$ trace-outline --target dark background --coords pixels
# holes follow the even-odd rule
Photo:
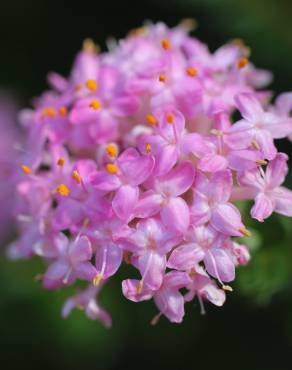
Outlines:
[[[114,328],[108,331],[98,323],[87,320],[81,312],[76,312],[64,322],[60,317],[61,302],[73,291],[57,292],[45,292],[33,277],[44,268],[39,261],[10,263],[0,256],[0,368],[6,370],[27,367],[31,369],[102,369],[131,369],[156,367],[171,369],[208,369],[221,368],[239,370],[291,370],[292,335],[292,222],[283,217],[275,216],[261,225],[250,222],[249,226],[253,231],[253,237],[249,242],[252,248],[253,260],[249,266],[240,270],[234,290],[223,309],[207,305],[207,315],[201,317],[197,303],[189,304],[186,308],[187,313],[183,325],[172,325],[163,318],[155,328],[148,324],[156,312],[153,303],[134,304],[125,300],[120,291],[120,276],[108,284],[101,299],[113,316]],[[79,2],[32,0],[0,0],[0,88],[9,90],[17,96],[20,106],[27,106],[32,98],[46,88],[46,75],[49,70],[54,70],[66,75],[76,52],[80,47],[84,38],[91,37],[104,48],[107,36],[123,37],[130,29],[141,25],[144,20],[162,20],[172,27],[183,18],[195,18],[200,26],[194,34],[210,45],[212,51],[228,40],[238,37],[243,38],[252,50],[251,60],[259,67],[273,70],[275,78],[271,88],[277,92],[292,90],[292,2],[288,0],[221,0],[156,0]],[[291,153],[291,146],[286,143],[280,148]]]

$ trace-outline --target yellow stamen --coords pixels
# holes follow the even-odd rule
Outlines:
[[[52,118],[56,116],[57,114],[57,112],[55,108],[51,107],[47,107],[43,109],[43,116]]]
[[[252,235],[250,231],[244,227],[243,227],[239,229],[239,231],[243,236],[250,237]]]
[[[213,129],[209,131],[211,132],[210,133],[219,137],[222,137],[223,136],[223,132],[221,130]]]
[[[155,125],[157,124],[157,120],[155,116],[150,114],[146,116],[146,120],[149,125]]]
[[[106,169],[109,173],[114,174],[116,174],[118,172],[118,168],[115,164],[109,163],[106,165]]]
[[[166,76],[162,74],[160,75],[159,76],[159,81],[162,82],[166,82]]]
[[[82,85],[81,84],[77,84],[74,88],[76,92],[80,91],[82,89]]]
[[[65,159],[62,157],[58,159],[57,164],[58,166],[63,167],[65,163]]]
[[[58,194],[59,193],[62,196],[66,197],[69,196],[70,192],[71,192],[69,188],[64,184],[60,184],[57,188],[56,190]]]
[[[95,44],[93,40],[89,38],[86,38],[83,42],[83,46],[82,44],[83,51],[94,54],[98,52],[99,51],[99,47]]]
[[[189,76],[193,77],[197,76],[197,72],[198,73],[196,68],[192,67],[188,67],[186,68],[186,72]]]
[[[97,110],[101,108],[101,104],[99,100],[95,99],[91,101],[90,105],[89,105],[92,109]]]
[[[179,26],[185,30],[185,31],[189,32],[194,30],[198,27],[198,23],[195,19],[191,18],[185,18],[187,19],[183,19],[179,24]]]
[[[78,308],[78,309],[83,311],[85,308],[83,305],[79,304],[78,305],[77,303],[76,308]]]
[[[21,167],[24,174],[31,174],[32,172],[31,168],[29,166],[23,165]]]
[[[113,144],[108,144],[106,148],[106,151],[109,156],[114,158],[115,157],[117,156],[118,152],[117,147]]]
[[[245,67],[248,63],[249,62],[247,58],[243,57],[239,59],[238,64],[238,68],[241,69]]]
[[[81,177],[77,170],[74,170],[72,173],[72,177],[74,181],[78,184],[82,183],[81,182]]]
[[[166,119],[167,123],[172,124],[174,121],[174,115],[173,114],[169,112],[168,114],[167,112]]]
[[[143,282],[141,279],[139,282],[136,290],[137,294],[141,294],[141,293],[143,289]]]
[[[166,50],[170,49],[170,43],[168,39],[163,39],[161,43],[162,46],[164,50]]]
[[[86,86],[88,89],[89,90],[92,92],[96,91],[97,87],[97,84],[95,80],[91,79],[90,79],[86,81]]]
[[[252,144],[252,145],[256,150],[260,150],[260,146],[256,140],[253,140],[251,144]]]
[[[148,153],[150,153],[152,148],[151,149],[151,144],[149,143],[148,142],[145,146],[146,153],[150,154]]]
[[[256,164],[260,166],[265,165],[268,163],[267,161],[263,160],[256,160]]]
[[[99,274],[98,274],[94,277],[93,281],[93,285],[97,287],[100,283],[102,279],[102,276]]]
[[[227,285],[222,285],[223,290],[231,292],[233,291],[233,288],[231,286]]]
[[[65,117],[66,116],[68,112],[66,107],[64,106],[63,106],[59,108],[59,114],[63,117]]]

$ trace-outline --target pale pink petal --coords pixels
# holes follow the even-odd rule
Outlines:
[[[233,183],[232,179],[232,175],[231,171],[227,170],[224,171],[216,172],[212,177],[208,186],[208,195],[211,202],[217,203],[226,202],[229,200]]]
[[[138,258],[138,266],[141,274],[143,278],[143,283],[148,288],[146,289],[155,290],[159,289],[162,283],[165,270],[166,266],[166,257],[157,253],[150,251],[145,253]]]
[[[104,244],[97,247],[96,256],[96,267],[98,274],[100,274],[103,279],[106,279],[111,276],[114,275],[120,266],[122,261],[122,249],[113,243],[108,242]]]
[[[171,322],[176,323],[181,323],[183,319],[184,313],[184,299],[180,292],[172,289],[164,289],[154,294],[154,301],[161,313],[163,313]]]
[[[243,149],[245,149],[251,144],[253,136],[253,129],[254,125],[253,124],[249,122],[244,120],[240,120],[231,126],[227,133],[224,137],[224,141],[230,148],[238,150]]]
[[[70,267],[68,263],[64,260],[57,260],[57,261],[50,264],[44,276],[43,281],[43,286],[47,289],[54,289],[62,287],[65,283],[63,281],[66,275],[70,270]]]
[[[256,197],[255,199],[255,203],[251,210],[251,216],[261,222],[262,222],[271,215],[274,209],[275,205],[275,203],[272,198],[269,197],[263,193],[259,193]]]
[[[190,222],[190,218],[189,209],[185,201],[181,198],[177,197],[178,198],[172,198],[168,201],[167,205],[162,208],[161,213],[161,218],[163,222],[170,230],[174,230],[183,233],[187,230]]]
[[[213,209],[210,222],[213,227],[218,231],[224,234],[232,236],[242,236],[242,232],[238,231],[244,227],[241,220],[241,216],[239,210],[235,206],[230,203],[223,203],[218,205]]]
[[[213,172],[221,171],[227,168],[228,166],[228,162],[226,158],[224,156],[215,154],[207,154],[200,160],[198,164],[198,168],[202,171],[214,173]]]
[[[255,122],[262,119],[264,112],[262,106],[254,95],[249,93],[243,93],[241,94],[240,94],[235,97],[235,101],[238,108],[243,117],[248,121]]]
[[[273,198],[275,201],[275,212],[290,217],[292,217],[292,191],[283,187],[279,187],[273,191]]]
[[[288,172],[288,164],[287,166],[288,157],[286,154],[282,153],[278,153],[274,160],[270,161],[266,169],[266,182],[269,188],[274,188],[279,186],[283,183]]]
[[[222,282],[229,282],[235,279],[235,267],[230,256],[229,256],[227,252],[219,248],[215,248],[208,251],[204,259],[204,263],[207,271],[210,275]]]
[[[169,172],[176,163],[178,158],[178,154],[177,147],[174,145],[167,145],[162,148],[155,158],[155,164],[154,171],[155,175],[160,176],[161,176]]]
[[[265,157],[261,151],[259,151],[248,149],[244,149],[246,150],[234,150],[229,153],[227,157],[228,159],[230,169],[237,171],[245,171],[253,169],[258,166],[257,165],[256,161],[261,160],[263,160]]]
[[[137,203],[139,195],[139,188],[128,185],[122,185],[117,191],[113,199],[112,204],[113,209],[116,214],[120,219],[124,220],[128,220],[131,216],[133,213]]]
[[[111,191],[115,190],[119,188],[121,184],[121,182],[118,176],[114,174],[109,173],[106,171],[98,171],[98,172],[90,176],[90,183],[97,189],[104,191]]]
[[[84,280],[92,281],[97,274],[97,271],[95,267],[89,262],[78,262],[80,263],[76,263],[74,267],[74,270],[78,278]]]
[[[174,169],[164,176],[160,178],[155,182],[155,186],[158,192],[162,193],[166,196],[171,196],[175,197],[180,195],[184,193],[191,187],[194,180],[195,171],[192,163],[188,161],[180,164]]]
[[[90,240],[86,236],[82,236],[78,238],[71,244],[69,252],[70,253],[70,257],[73,263],[75,263],[83,261],[87,261],[91,258],[92,254],[92,249]]]
[[[149,217],[159,212],[161,207],[161,204],[163,200],[162,196],[151,190],[148,191],[142,194],[135,208],[134,213],[136,217],[143,218]]]
[[[131,279],[127,279],[122,281],[122,291],[124,296],[128,299],[135,302],[138,302],[151,299],[152,297],[152,293],[150,290],[144,289],[143,288],[141,292],[138,288],[140,282],[139,280]]]
[[[167,267],[179,270],[191,270],[196,264],[204,259],[205,253],[203,249],[198,245],[194,243],[190,243],[188,244],[184,244],[174,249],[169,258],[167,263]]]
[[[260,147],[265,159],[272,160],[276,156],[277,150],[274,144],[274,143],[273,139],[271,135],[267,130],[262,129],[260,130],[256,130],[255,133],[255,141],[257,142]]]

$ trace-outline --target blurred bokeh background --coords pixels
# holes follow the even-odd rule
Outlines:
[[[75,312],[65,321],[61,319],[60,312],[64,298],[71,294],[70,289],[64,292],[45,292],[33,277],[44,268],[39,261],[21,262],[7,262],[1,245],[0,268],[0,365],[3,370],[16,369],[27,367],[31,369],[127,369],[146,368],[207,369],[220,368],[242,370],[291,370],[292,336],[292,221],[279,216],[274,216],[263,224],[247,223],[254,235],[249,241],[253,258],[249,266],[240,269],[233,291],[223,309],[207,306],[207,315],[200,316],[199,307],[193,304],[187,306],[187,313],[183,325],[172,325],[163,318],[155,328],[148,324],[156,312],[153,303],[134,304],[124,299],[117,279],[110,282],[102,297],[103,304],[111,311],[114,322],[113,329],[107,331],[99,323],[88,321],[81,312]],[[1,46],[0,69],[0,89],[9,91],[17,100],[21,107],[29,105],[30,99],[46,88],[46,75],[48,71],[54,70],[67,75],[75,52],[80,48],[83,38],[91,37],[104,48],[108,36],[123,37],[129,29],[137,27],[145,20],[163,20],[169,25],[174,25],[184,18],[194,18],[199,22],[195,35],[208,43],[212,51],[231,38],[242,38],[252,49],[251,60],[259,67],[272,70],[275,77],[271,89],[277,92],[292,90],[292,2],[288,0],[188,0],[84,1],[76,3],[58,0],[0,0],[0,32]],[[291,154],[291,144],[281,143],[281,150]],[[286,185],[292,186],[291,174]]]

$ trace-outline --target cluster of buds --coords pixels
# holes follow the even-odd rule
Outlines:
[[[35,100],[33,110],[21,111],[20,118],[27,131],[26,152],[21,167],[23,174],[17,185],[17,203],[14,210],[19,232],[18,239],[9,247],[9,257],[17,259],[39,256],[49,265],[41,278],[45,289],[60,289],[83,280],[88,281],[88,287],[69,299],[64,306],[63,315],[67,316],[74,307],[82,307],[89,318],[101,320],[106,327],[111,325],[111,317],[98,303],[97,296],[107,280],[117,273],[122,263],[129,264],[137,278],[122,280],[121,287],[124,297],[135,302],[153,299],[159,311],[153,322],[163,315],[173,322],[179,323],[183,320],[185,303],[197,298],[204,313],[204,300],[218,306],[223,305],[238,266],[246,264],[250,258],[248,248],[240,243],[241,238],[251,236],[234,201],[253,199],[252,217],[262,222],[274,212],[292,217],[292,192],[281,185],[287,173],[287,155],[277,151],[273,140],[292,136],[292,93],[283,93],[271,104],[271,93],[261,89],[272,80],[269,72],[256,69],[249,59],[249,50],[241,41],[232,41],[212,53],[197,39],[189,36],[185,23],[172,29],[159,22],[134,31],[124,40],[109,43],[109,51],[102,54],[91,40],[86,40],[74,63],[68,80],[55,73],[49,73],[48,79],[51,89]],[[234,123],[235,112],[242,117]]]

